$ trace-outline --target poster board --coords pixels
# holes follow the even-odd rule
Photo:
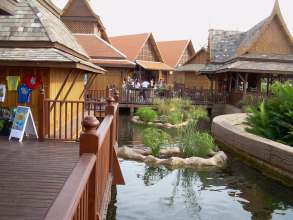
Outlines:
[[[9,138],[10,141],[12,138],[16,138],[19,139],[19,142],[22,142],[24,135],[24,134],[29,135],[35,135],[37,139],[38,137],[38,136],[35,124],[33,118],[32,113],[30,107],[20,106],[18,106],[16,112],[11,131]]]

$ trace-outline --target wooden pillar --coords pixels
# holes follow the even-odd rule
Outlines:
[[[248,85],[247,80],[248,82],[248,73],[245,73],[244,83],[243,88],[243,96],[245,97],[247,93],[247,89]]]
[[[213,91],[214,83],[214,79],[213,78],[210,79],[211,81],[210,89],[212,93]]]
[[[228,76],[229,85],[228,92],[231,93],[232,89],[232,75],[231,72]]]
[[[269,74],[267,77],[267,89],[266,93],[268,97],[269,93],[269,89],[270,85],[269,87],[270,81]]]
[[[84,130],[81,135],[80,138],[80,155],[84,154],[85,153],[91,153],[97,155],[98,151],[99,142],[99,138],[97,133],[97,129],[100,123],[99,122],[94,116],[87,116],[82,123]],[[90,176],[88,190],[89,190],[88,207],[88,219],[91,220],[96,220],[97,218],[97,209],[98,205],[97,199],[98,195],[97,188],[97,167],[96,169],[97,164],[95,164],[95,165]]]
[[[44,109],[45,101],[44,103],[45,97],[45,92],[43,88],[43,86],[40,90],[39,97],[38,103],[39,101],[38,110],[38,131],[39,141],[44,141],[45,133],[45,122],[46,118],[44,112],[45,114],[45,107]]]
[[[259,75],[257,75],[257,94],[261,94],[261,76]]]

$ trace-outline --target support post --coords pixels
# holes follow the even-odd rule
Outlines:
[[[92,153],[96,155],[97,155],[99,143],[99,139],[97,133],[97,129],[100,123],[99,122],[94,116],[87,116],[82,123],[84,131],[81,133],[80,140],[80,155],[84,154],[85,153]],[[90,176],[89,183],[89,188],[88,209],[88,219],[91,220],[96,220],[97,218],[97,211],[98,203],[97,199],[98,195],[97,188],[97,164],[95,164],[95,165]]]
[[[248,73],[245,73],[244,83],[243,81],[244,85],[243,83],[243,97],[245,97],[247,93],[247,89],[248,85],[247,80],[248,82]]]
[[[44,141],[45,131],[45,120],[46,120],[44,104],[45,106],[45,92],[43,88],[43,86],[40,90],[39,97],[38,114],[38,131],[39,141],[43,142]]]

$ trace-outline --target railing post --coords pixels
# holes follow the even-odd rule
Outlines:
[[[97,129],[100,123],[99,122],[94,116],[87,116],[83,121],[82,123],[84,130],[81,134],[80,139],[80,155],[84,154],[85,153],[92,153],[96,155],[97,155],[98,148],[99,144],[99,139],[97,133]],[[91,220],[96,220],[97,218],[97,213],[98,203],[97,198],[98,194],[97,189],[97,163],[96,163],[92,172],[90,176],[89,182],[89,186],[88,211],[89,215],[88,219]]]
[[[119,101],[119,93],[118,89],[114,89],[114,99],[117,104]]]
[[[38,131],[39,141],[44,141],[44,139],[45,133],[44,135],[45,129],[45,122],[46,118],[44,109],[45,101],[44,103],[45,97],[45,92],[43,88],[40,89],[39,98],[38,115]]]
[[[114,115],[115,108],[114,105],[115,99],[113,97],[109,96],[107,100],[106,113],[106,115]]]

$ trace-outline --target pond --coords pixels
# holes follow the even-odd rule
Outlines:
[[[250,219],[257,220],[293,220],[293,189],[286,187],[271,179],[264,176],[256,170],[244,164],[234,155],[228,155],[229,159],[227,167],[223,169],[215,169],[207,171],[197,171],[189,169],[180,169],[172,171],[162,167],[150,167],[138,162],[121,160],[120,162],[126,183],[126,186],[117,186],[112,189],[112,200],[109,207],[107,219],[112,220],[177,220],[199,220],[246,220]],[[140,128],[129,122],[129,116],[125,115],[120,115],[120,146],[125,145],[142,145],[142,140],[140,134]]]

